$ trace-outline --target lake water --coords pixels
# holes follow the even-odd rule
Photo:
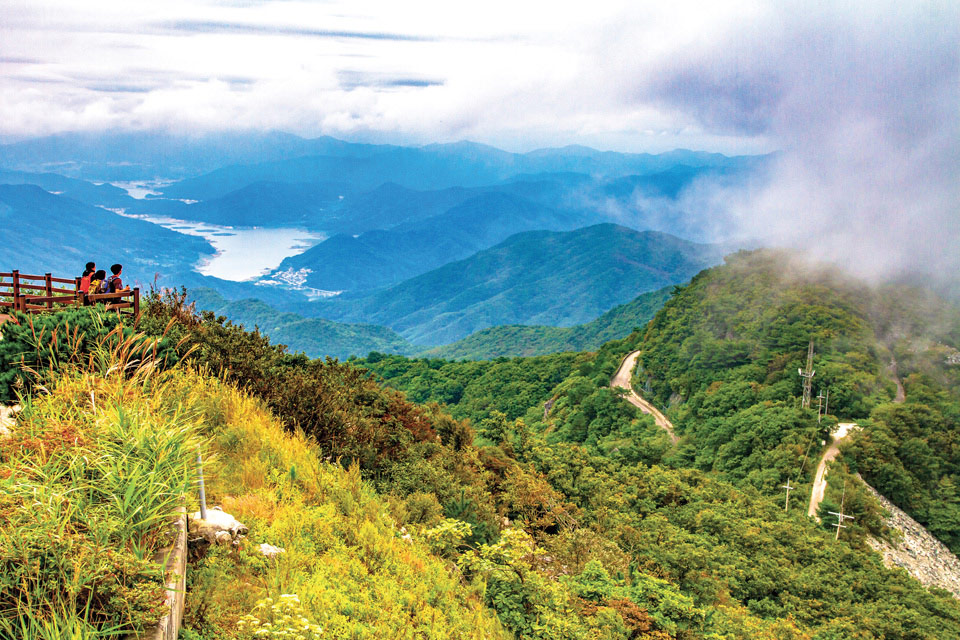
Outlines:
[[[195,272],[231,281],[242,281],[254,279],[276,268],[287,257],[299,254],[327,238],[326,234],[291,228],[234,228],[162,217],[136,216],[142,219],[186,235],[202,237],[214,247],[217,253],[195,266]]]
[[[275,269],[285,258],[299,254],[327,238],[326,234],[291,228],[234,228],[163,217],[145,216],[134,216],[184,234],[204,238],[215,248],[216,254],[196,265],[194,270],[202,274],[232,281],[252,280]],[[149,195],[157,195],[155,189],[171,183],[163,179],[149,182],[116,182],[112,184],[126,190],[131,197],[142,199]],[[123,210],[110,209],[123,215]]]

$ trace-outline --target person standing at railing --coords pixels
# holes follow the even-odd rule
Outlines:
[[[81,277],[79,291],[85,295],[89,293],[91,281],[92,278],[96,272],[96,266],[93,261],[86,263],[86,267]]]
[[[111,271],[112,275],[108,278],[104,286],[105,290],[105,293],[115,293],[129,291],[129,286],[124,286],[122,282],[121,276],[123,268],[121,264],[115,264],[111,266]]]

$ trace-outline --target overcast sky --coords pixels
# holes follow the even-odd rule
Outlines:
[[[898,98],[903,83],[956,81],[957,2],[881,3],[707,1],[543,2],[523,0],[346,2],[149,0],[0,0],[0,136],[8,138],[70,130],[114,128],[161,128],[184,131],[236,128],[281,129],[301,134],[416,142],[469,139],[520,150],[551,144],[579,143],[622,150],[661,150],[678,147],[750,152],[784,147],[775,126],[785,109],[819,110],[843,105],[791,104],[796,84],[810,82],[833,93],[826,100],[864,99]],[[862,66],[875,53],[892,66],[890,77],[862,77]]]
[[[179,0],[0,0],[0,136],[6,140],[67,130],[160,129],[186,133],[227,128],[279,129],[307,136],[326,134],[348,139],[416,143],[474,140],[517,151],[574,143],[615,150],[656,152],[679,147],[735,153],[780,150],[772,182],[759,192],[726,193],[701,186],[687,194],[689,206],[734,211],[748,233],[763,229],[771,240],[818,247],[823,253],[883,272],[928,262],[940,269],[960,269],[960,3],[956,0],[855,2],[771,0],[533,2],[525,0],[471,2],[406,0],[309,2],[278,0],[189,1]]]

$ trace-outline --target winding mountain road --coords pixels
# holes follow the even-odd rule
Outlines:
[[[653,416],[656,424],[667,432],[673,444],[677,443],[679,439],[675,434],[672,423],[655,407],[632,390],[631,375],[640,352],[639,350],[630,353],[624,358],[619,368],[613,377],[610,384],[611,388],[620,388],[627,391],[625,399],[643,412]]]
[[[857,427],[856,423],[839,423],[831,438],[831,443],[821,458],[817,470],[808,507],[808,516],[813,517],[819,521],[817,514],[820,505],[824,498],[827,483],[826,476],[827,464],[836,458],[839,453],[839,442]]]

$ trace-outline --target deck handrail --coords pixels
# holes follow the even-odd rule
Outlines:
[[[54,311],[68,307],[75,307],[98,302],[106,304],[107,310],[138,318],[140,314],[140,287],[112,293],[98,294],[85,294],[80,290],[81,278],[67,278],[55,277],[49,273],[42,275],[21,274],[18,269],[9,272],[0,272],[0,310],[9,309],[26,313],[36,313]],[[56,285],[73,285],[70,288]]]

